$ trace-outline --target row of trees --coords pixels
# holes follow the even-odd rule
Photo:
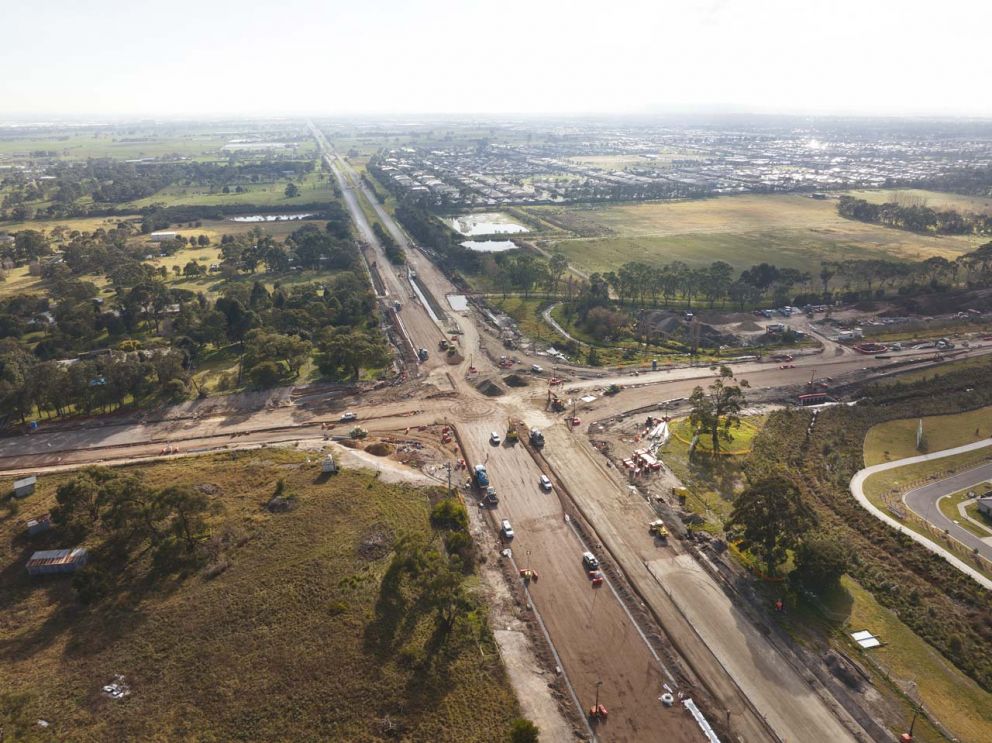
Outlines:
[[[387,258],[393,265],[404,265],[406,262],[405,255],[396,241],[388,231],[378,221],[373,223],[373,232],[383,248]]]
[[[891,202],[879,204],[851,196],[841,195],[837,208],[840,215],[849,219],[901,229],[923,234],[958,235],[972,234],[983,235],[992,234],[992,216],[981,214],[962,214],[953,209],[939,210],[928,207],[924,204],[902,204]]]

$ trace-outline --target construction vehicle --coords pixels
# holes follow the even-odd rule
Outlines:
[[[661,519],[657,519],[649,523],[649,533],[658,538],[663,539],[667,539],[669,535],[669,531]]]
[[[350,438],[358,440],[359,439],[365,439],[368,435],[368,431],[360,426],[353,427],[349,433]]]
[[[619,385],[615,384],[611,384],[604,390],[604,394],[609,395],[615,395],[619,393],[622,389]]]
[[[483,488],[488,487],[490,483],[487,471],[484,464],[479,464],[475,466],[475,479],[478,487]]]
[[[449,347],[449,343],[447,339],[441,339],[438,344],[438,351],[446,351]]]
[[[420,362],[425,362],[429,359],[429,354],[426,348],[420,347],[417,352],[417,355]]]
[[[594,588],[602,585],[604,581],[603,573],[599,570],[593,570],[588,572],[588,576],[590,580],[591,584]]]
[[[516,444],[519,438],[518,434],[515,428],[511,425],[508,429],[506,434],[505,439],[508,445],[512,445]]]
[[[499,504],[499,500],[494,487],[490,486],[486,488],[485,494],[482,499],[481,504],[485,507],[493,507]]]
[[[605,720],[608,716],[608,710],[603,704],[597,704],[589,708],[588,714],[591,721]]]
[[[544,446],[545,442],[544,436],[539,430],[535,428],[530,430],[530,441],[532,445],[539,448]]]
[[[537,572],[529,568],[523,568],[519,570],[519,574],[525,583],[536,582],[539,580],[539,576]]]

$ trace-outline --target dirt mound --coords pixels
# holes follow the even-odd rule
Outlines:
[[[372,524],[360,540],[357,549],[358,554],[363,560],[374,561],[382,558],[389,554],[395,540],[394,532],[386,524]]]
[[[464,361],[464,357],[456,351],[457,352],[449,354],[447,353],[445,354],[445,358],[448,364],[453,365],[457,365]]]
[[[341,445],[348,448],[355,449],[361,448],[359,443],[356,439],[350,438],[346,438],[348,439],[343,439],[338,442]]]
[[[385,457],[383,456],[388,456],[395,450],[390,444],[383,442],[377,442],[366,446],[365,451],[376,456]]]
[[[733,329],[739,332],[758,332],[763,329],[761,325],[752,319],[748,319],[737,324]]]
[[[524,377],[518,374],[510,374],[503,378],[503,381],[510,387],[519,388],[528,386],[528,380]]]
[[[476,388],[485,395],[492,397],[500,396],[504,394],[505,391],[491,380],[489,379],[484,379],[476,384]]]

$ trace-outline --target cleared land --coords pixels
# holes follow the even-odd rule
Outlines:
[[[300,191],[299,195],[291,198],[285,196],[285,189],[291,178],[260,184],[248,184],[241,187],[245,190],[238,194],[232,187],[229,193],[223,193],[222,187],[189,186],[173,185],[161,190],[150,196],[123,206],[138,209],[155,204],[167,206],[183,205],[188,206],[205,206],[247,204],[263,206],[282,206],[328,201],[334,200],[333,178],[328,174],[312,173],[299,180],[294,180]]]
[[[870,466],[884,462],[915,456],[922,453],[934,452],[963,445],[992,435],[992,406],[957,414],[923,417],[925,447],[922,451],[916,449],[916,438],[919,418],[889,421],[872,427],[866,436],[864,447],[865,465]]]
[[[28,541],[22,534],[24,518],[51,509],[55,487],[69,475],[41,478],[37,494],[0,514],[0,618],[0,719],[14,740],[141,741],[324,740],[496,741],[504,739],[518,708],[488,631],[425,662],[431,615],[414,611],[390,617],[391,601],[377,607],[381,580],[391,558],[367,547],[374,535],[427,534],[429,505],[425,490],[381,483],[370,471],[348,470],[324,482],[317,462],[296,451],[262,450],[251,453],[183,459],[139,468],[154,487],[176,484],[210,485],[224,509],[214,528],[232,534],[228,569],[213,579],[198,574],[140,591],[140,596],[83,607],[74,600],[68,579],[30,580],[22,568],[27,555],[46,540]],[[271,514],[262,507],[280,478],[299,505],[290,513]],[[124,701],[109,699],[100,690],[117,674],[124,674],[134,693]],[[16,698],[23,727],[9,723]],[[390,651],[384,641],[394,625],[399,631]],[[38,731],[36,719],[49,720],[51,729]]]
[[[847,220],[837,215],[834,201],[820,201],[797,195],[733,196],[678,202],[646,202],[599,206],[533,207],[526,211],[558,227],[565,236],[548,236],[546,248],[562,251],[576,267],[589,271],[609,271],[630,260],[658,264],[678,260],[697,265],[723,259],[741,268],[765,261],[805,270],[815,268],[821,260],[859,259],[885,257],[897,260],[918,260],[937,255],[952,259],[984,242],[982,238],[966,236],[920,236],[909,232]]]

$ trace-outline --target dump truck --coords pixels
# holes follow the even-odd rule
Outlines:
[[[544,435],[539,430],[535,428],[530,430],[530,441],[533,446],[538,447],[543,447],[545,443]]]
[[[657,519],[649,523],[649,533],[661,539],[667,539],[669,535],[669,531],[661,519]]]
[[[417,352],[417,355],[420,362],[426,362],[429,357],[429,353],[426,348],[420,347]]]

